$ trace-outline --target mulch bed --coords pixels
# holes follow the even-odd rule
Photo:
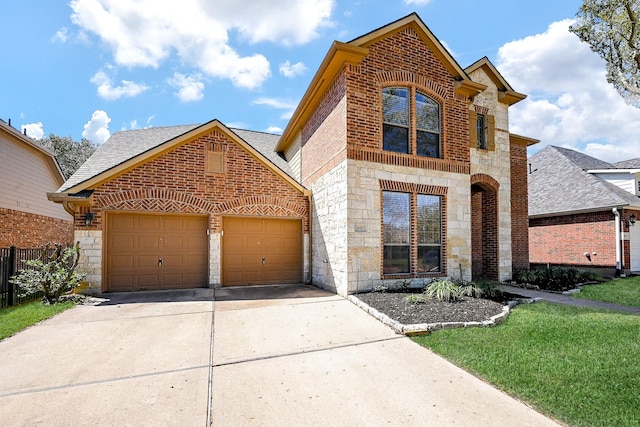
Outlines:
[[[464,297],[458,302],[441,302],[434,299],[419,303],[408,303],[405,298],[409,293],[397,292],[373,292],[354,295],[360,300],[396,321],[406,325],[428,323],[461,322],[481,322],[490,319],[493,315],[501,314],[504,304],[487,299]]]

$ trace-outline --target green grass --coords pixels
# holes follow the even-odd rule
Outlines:
[[[414,337],[415,341],[431,349],[459,366],[478,375],[511,395],[528,403],[540,411],[571,426],[640,426],[640,323],[640,316],[628,315],[546,303],[516,306],[505,323],[496,327],[440,330],[428,336]]]
[[[632,306],[640,308],[640,277],[632,277],[630,278],[613,280],[600,285],[587,285],[583,287],[581,292],[572,295],[577,298],[602,301],[624,305]]]
[[[0,309],[0,340],[8,337],[30,326],[55,315],[74,306],[74,302],[66,302],[53,305],[45,305],[38,301],[8,308]]]

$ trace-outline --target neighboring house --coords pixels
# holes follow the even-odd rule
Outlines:
[[[41,146],[6,122],[0,120],[0,247],[15,246],[19,248],[30,248],[39,247],[48,243],[58,243],[67,244],[72,242],[73,236],[72,215],[66,211],[62,205],[54,205],[47,200],[47,193],[54,191],[64,182],[64,177],[53,153]]]
[[[530,263],[535,264],[600,268],[604,274],[640,271],[640,224],[634,225],[640,214],[640,158],[612,164],[569,149],[547,146],[529,159],[529,223]]]
[[[486,57],[463,70],[415,13],[347,43],[333,43],[282,136],[228,128],[216,120],[205,124],[119,132],[115,134],[49,199],[75,207],[75,234],[83,250],[81,265],[94,292],[182,287],[308,282],[344,295],[382,284],[441,277],[509,279],[514,268],[528,268],[527,195],[527,146],[538,141],[508,133],[508,107],[526,97],[514,91]]]

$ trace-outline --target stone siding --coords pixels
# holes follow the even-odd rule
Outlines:
[[[102,230],[75,230],[74,235],[75,242],[79,242],[80,254],[79,262],[77,267],[77,271],[86,274],[85,280],[88,284],[89,288],[83,292],[93,294],[98,294],[102,292],[102,251],[103,245]]]

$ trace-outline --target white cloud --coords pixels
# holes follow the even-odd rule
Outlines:
[[[606,161],[615,161],[638,157],[636,136],[640,134],[640,109],[627,105],[610,84],[606,80],[606,73],[603,61],[573,34],[567,30],[572,21],[565,20],[550,24],[546,32],[507,43],[499,49],[496,66],[515,90],[530,95],[527,99],[510,108],[510,128],[512,132],[540,139],[540,143],[533,146],[533,152],[547,145],[556,145],[574,149]]]
[[[283,130],[283,129],[277,126],[269,126],[266,131],[267,133],[278,134],[282,134]]]
[[[431,0],[404,0],[405,5],[409,5],[424,6],[431,2]]]
[[[172,78],[168,79],[168,83],[178,89],[178,91],[173,93],[183,102],[197,101],[203,99],[203,91],[205,87],[204,83],[201,80],[202,76],[198,74],[190,76],[187,76],[177,72],[175,72]]]
[[[265,56],[259,53],[240,55],[230,42],[230,33],[235,32],[251,43],[270,42],[288,45],[301,45],[316,37],[319,29],[329,24],[334,0],[245,0],[241,2],[203,2],[199,0],[183,0],[179,2],[158,2],[154,0],[139,0],[135,2],[124,2],[113,0],[71,0],[70,5],[73,11],[71,19],[82,30],[96,35],[112,50],[116,64],[131,67],[157,67],[175,53],[185,65],[196,68],[210,76],[228,79],[236,86],[252,89],[259,87],[270,75],[270,65]]]
[[[68,30],[66,27],[62,27],[61,29],[56,32],[52,39],[53,42],[60,42],[64,43],[67,41],[68,37]]]
[[[260,98],[251,102],[256,105],[265,105],[277,109],[286,110],[281,116],[281,118],[287,120],[291,118],[295,110],[299,103],[288,100],[281,100],[273,98]]]
[[[280,65],[279,69],[280,73],[286,77],[291,78],[299,75],[303,75],[306,72],[307,68],[302,62],[297,62],[299,63],[292,64],[287,60],[286,62]]]
[[[38,122],[34,123],[26,124],[21,126],[21,129],[24,134],[26,129],[26,135],[34,139],[38,140],[44,138],[44,131],[42,122]]]
[[[84,129],[81,136],[97,144],[102,144],[110,137],[110,133],[108,126],[111,120],[106,112],[102,110],[95,110],[92,114],[91,119],[84,125]]]
[[[111,79],[104,71],[100,70],[89,81],[97,85],[97,92],[100,97],[106,100],[111,101],[116,100],[122,97],[134,97],[149,89],[145,84],[139,84],[131,81],[123,80],[120,82],[122,86],[113,86],[113,83]]]

